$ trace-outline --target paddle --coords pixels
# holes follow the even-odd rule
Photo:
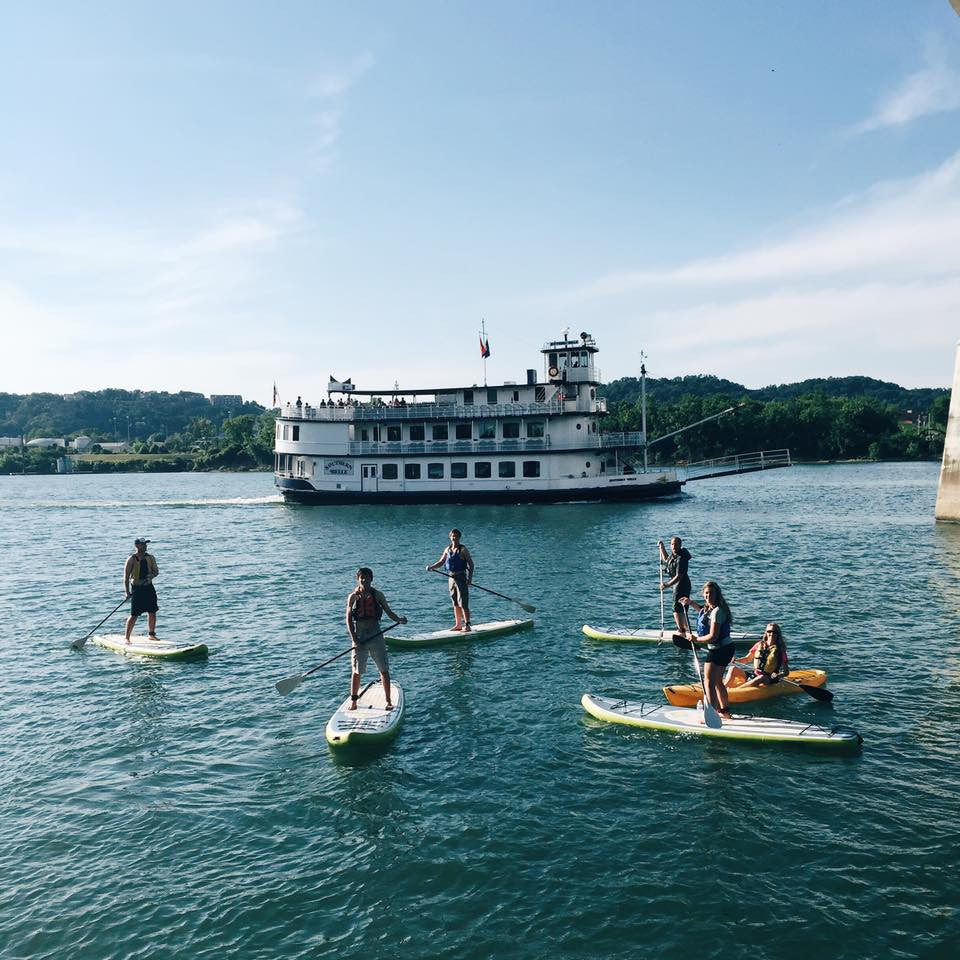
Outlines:
[[[112,616],[118,611],[122,605],[130,599],[126,595],[115,608],[105,617],[84,637],[71,642],[71,648],[78,651],[83,649],[87,641],[96,631],[101,626]]]
[[[835,695],[830,691],[823,687],[818,687],[790,680],[785,677],[781,677],[777,682],[784,683],[797,687],[815,699],[822,702],[831,702]],[[678,647],[682,649],[688,649],[692,647],[692,643],[686,638],[678,634],[673,634],[673,643]]]
[[[517,604],[528,613],[536,613],[536,607],[523,601],[502,594],[474,583],[469,584],[472,589],[477,589]],[[429,568],[434,572],[449,579],[454,579],[453,575],[446,573],[443,571]]]
[[[664,594],[663,567],[663,557],[658,543],[659,582],[660,588],[660,602],[661,642],[664,638],[665,634],[665,615]]]
[[[353,645],[335,656],[300,674],[286,678],[276,682],[275,687],[278,693],[285,696],[301,685],[306,678],[323,667],[348,654],[353,650]],[[360,642],[366,643],[384,634],[399,624],[395,623]]]
[[[718,729],[722,727],[722,720],[718,712],[709,702],[699,659],[694,643],[678,634],[673,634],[673,641],[675,645],[683,649],[690,649],[695,663],[695,667],[704,697],[703,702],[704,721],[707,727]]]

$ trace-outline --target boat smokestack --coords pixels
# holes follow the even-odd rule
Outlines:
[[[952,387],[935,512],[935,519],[943,521],[960,522],[960,343],[958,343],[955,362],[955,368]]]
[[[537,370],[528,368],[527,371],[527,385],[530,386],[536,385],[537,381]]]

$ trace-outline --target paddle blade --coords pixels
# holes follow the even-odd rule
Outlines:
[[[824,688],[816,687],[804,684],[798,684],[802,690],[815,699],[821,702],[832,702],[834,695],[832,692]]]
[[[679,634],[674,634],[672,638],[674,645],[681,649],[688,650],[692,649],[693,645],[691,641]]]
[[[712,729],[720,729],[722,726],[722,719],[714,707],[705,701],[703,701],[704,708],[703,712],[704,716],[705,725]]]
[[[280,680],[275,685],[277,692],[282,695],[287,695],[302,684],[305,675],[301,674]]]
[[[532,614],[536,612],[536,606],[523,602],[517,601],[518,605],[525,611]]]
[[[86,642],[88,638],[84,637],[71,642],[70,646],[72,650],[77,651],[84,649]]]

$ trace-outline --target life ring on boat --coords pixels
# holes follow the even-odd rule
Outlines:
[[[559,373],[559,369],[555,366],[551,366],[548,370],[548,373],[551,378],[557,377]]]

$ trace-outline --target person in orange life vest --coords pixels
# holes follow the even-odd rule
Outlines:
[[[692,641],[707,644],[707,656],[703,667],[704,675],[705,698],[723,718],[730,719],[728,691],[723,681],[724,671],[734,657],[735,647],[731,634],[732,618],[730,608],[718,584],[708,580],[703,586],[703,607],[687,597],[681,600],[684,606],[693,606],[699,613],[697,635],[689,635]]]
[[[139,537],[134,541],[135,552],[127,558],[124,568],[124,590],[126,597],[131,598],[131,610],[125,626],[125,642],[130,643],[132,631],[141,613],[148,613],[149,640],[157,640],[156,625],[158,602],[153,582],[159,572],[156,560],[146,549],[149,540]]]
[[[474,571],[474,562],[468,549],[461,542],[461,531],[455,528],[449,533],[450,545],[444,551],[437,562],[426,567],[427,572],[436,570],[442,566],[445,573],[449,576],[448,585],[455,618],[455,623],[451,630],[471,632],[469,605],[469,586],[472,582]]]
[[[755,675],[745,682],[743,686],[760,686],[774,683],[790,672],[785,642],[780,625],[772,622],[767,625],[761,640],[756,643],[744,657],[735,659],[735,663],[749,663],[752,659]]]
[[[370,568],[362,567],[357,570],[357,588],[347,597],[346,612],[346,624],[353,643],[351,658],[352,673],[351,682],[351,703],[349,709],[356,709],[360,686],[361,676],[366,666],[368,655],[372,657],[379,670],[388,709],[392,709],[389,667],[386,646],[380,623],[384,611],[395,623],[406,624],[408,618],[397,615],[390,607],[383,593],[372,587],[373,573]]]

